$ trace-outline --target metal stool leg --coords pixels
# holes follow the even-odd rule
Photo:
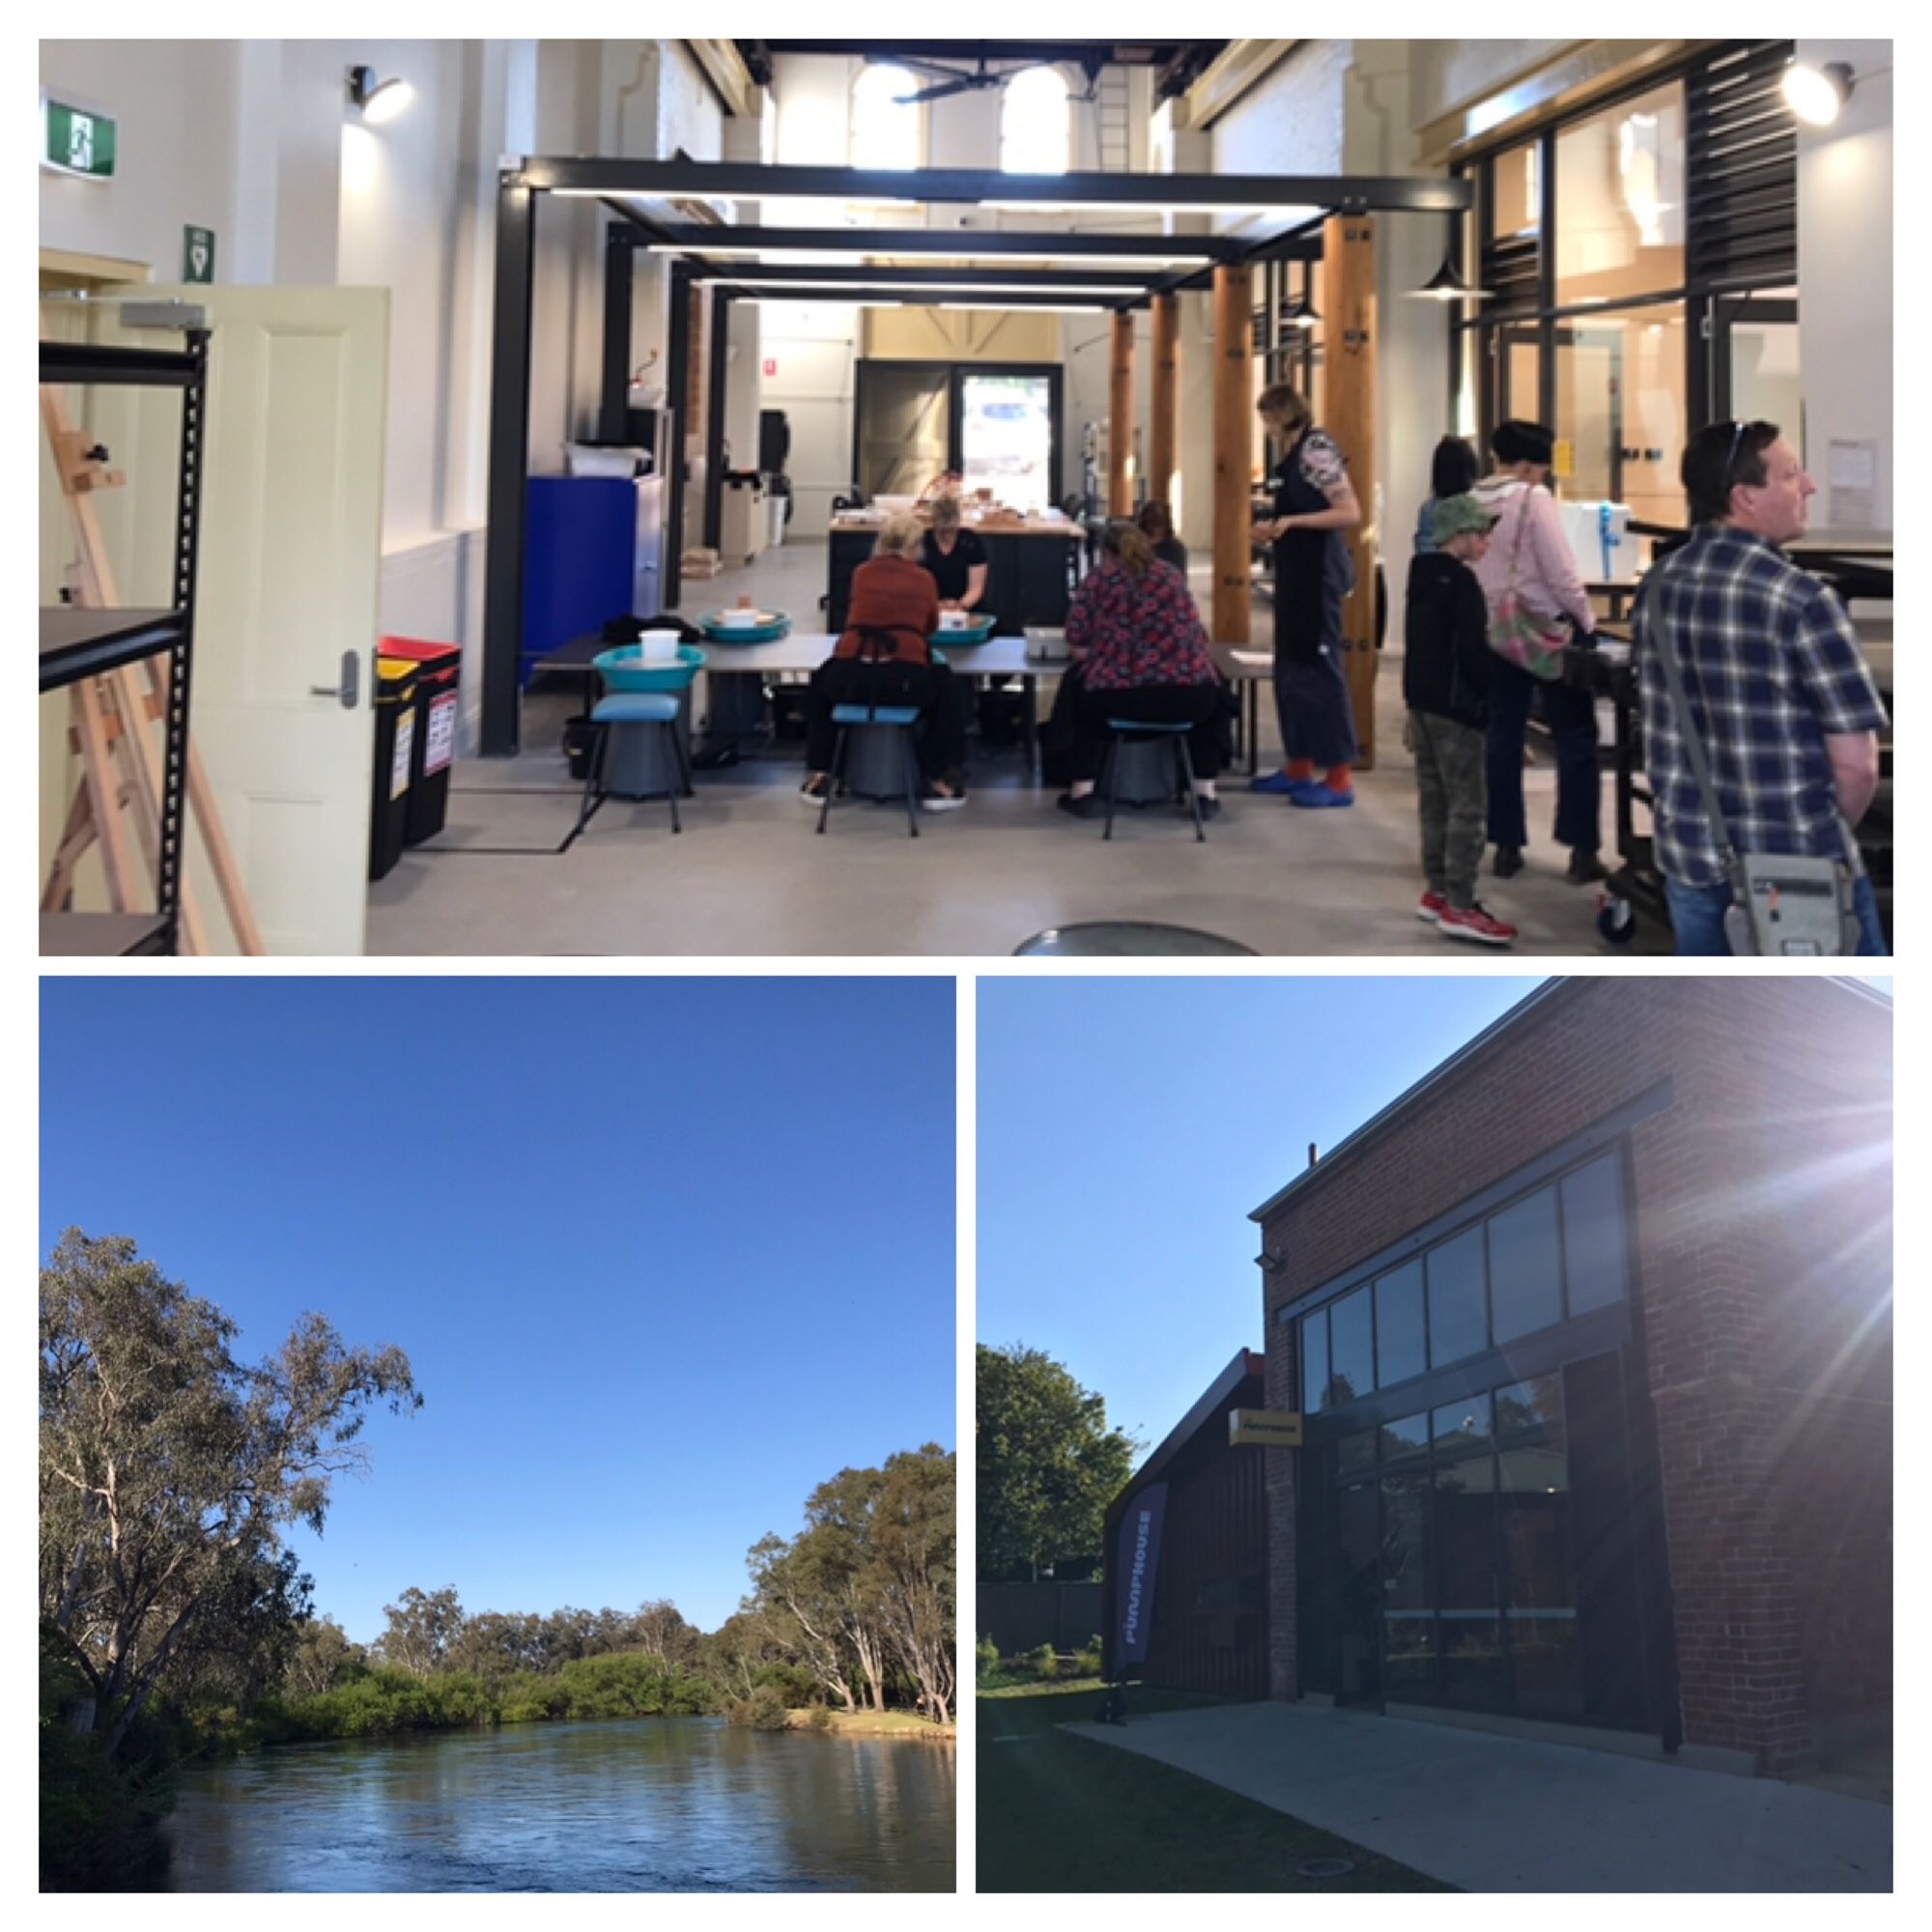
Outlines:
[[[581,804],[579,818],[558,849],[559,855],[568,850],[600,808],[607,795],[601,787],[606,750],[609,742],[611,727],[607,723],[595,725],[597,740],[591,751],[587,766],[584,791]]]
[[[675,721],[659,726],[668,737],[668,770],[667,783],[667,795],[669,806],[673,835],[681,832],[678,799],[683,778],[682,764],[677,746]]]
[[[1186,735],[1178,735],[1175,739],[1190,810],[1193,816],[1198,842],[1205,842],[1205,829],[1195,786],[1190,746]]]
[[[668,727],[673,754],[683,797],[695,797],[695,786],[688,746],[678,729],[678,721],[674,720]]]
[[[917,787],[919,782],[919,769],[911,727],[896,727],[899,736],[905,781],[905,794],[910,837],[919,837]]]
[[[840,725],[835,743],[835,752],[830,772],[826,776],[825,792],[816,830],[819,835],[824,835],[831,802],[837,787],[842,766],[848,728]]]
[[[1122,741],[1119,733],[1111,733],[1109,739],[1107,753],[1107,806],[1103,839],[1111,840],[1116,810],[1119,770]]]

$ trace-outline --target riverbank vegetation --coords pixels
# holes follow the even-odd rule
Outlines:
[[[365,1465],[359,1431],[376,1408],[413,1413],[422,1404],[402,1350],[351,1349],[320,1316],[305,1316],[274,1354],[256,1366],[233,1358],[234,1322],[140,1258],[130,1240],[68,1234],[42,1273],[40,1513],[42,1886],[47,1889],[137,1889],[162,1881],[170,1765],[180,1757],[296,1742],[538,1721],[717,1714],[770,1730],[803,1723],[951,1726],[955,1632],[954,1456],[933,1444],[889,1456],[882,1467],[841,1470],[810,1493],[796,1536],[766,1535],[747,1552],[751,1591],[718,1632],[701,1632],[663,1598],[627,1609],[466,1612],[455,1587],[403,1589],[367,1646],[314,1607],[312,1583],[284,1539],[300,1528],[321,1532],[334,1475]]]

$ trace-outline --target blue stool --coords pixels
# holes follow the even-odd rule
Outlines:
[[[1110,719],[1105,722],[1111,735],[1107,754],[1107,810],[1103,838],[1111,839],[1115,816],[1122,752],[1128,743],[1165,740],[1176,749],[1179,773],[1190,806],[1198,842],[1205,842],[1205,829],[1196,791],[1188,739],[1193,726],[1188,723],[1153,723]]]
[[[602,783],[611,726],[620,724],[656,726],[668,743],[668,768],[676,774],[675,781],[667,788],[673,833],[682,832],[677,801],[680,788],[689,791],[692,781],[676,727],[680,700],[677,695],[667,693],[619,692],[602,698],[589,716],[597,734],[578,820],[558,850],[566,852],[610,794]]]
[[[919,715],[916,707],[841,704],[833,706],[832,722],[838,727],[834,755],[816,831],[825,833],[830,807],[843,770],[849,736],[854,729],[884,729],[895,733],[898,742],[910,836],[918,838],[918,764],[911,732]]]

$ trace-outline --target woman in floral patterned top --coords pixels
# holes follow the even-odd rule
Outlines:
[[[1065,638],[1075,662],[1070,790],[1058,801],[1061,808],[1085,818],[1101,808],[1094,792],[1112,719],[1193,724],[1189,742],[1197,794],[1207,817],[1218,810],[1214,781],[1225,763],[1220,682],[1198,609],[1179,571],[1155,558],[1146,536],[1131,525],[1112,523],[1104,532],[1101,562],[1080,584],[1068,611]]]

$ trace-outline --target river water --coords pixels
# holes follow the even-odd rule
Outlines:
[[[273,1747],[232,1762],[183,1767],[170,1831],[175,1848],[171,1885],[176,1891],[952,1890],[954,1883],[954,1748],[915,1740],[753,1733],[712,1719],[648,1719],[628,1721],[556,1722]]]

